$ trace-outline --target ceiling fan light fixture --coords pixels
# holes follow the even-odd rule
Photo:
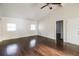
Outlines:
[[[52,7],[49,7],[50,10],[52,10]]]

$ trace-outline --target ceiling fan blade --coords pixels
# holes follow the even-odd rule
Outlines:
[[[42,6],[41,9],[42,9],[48,5],[47,3],[46,5]]]
[[[62,4],[60,3],[50,3],[53,4]]]
[[[61,4],[63,3],[46,3],[46,5],[42,6],[41,9],[43,9],[45,7],[49,5],[49,8],[51,11],[52,7],[51,5],[55,5],[62,6]]]
[[[57,5],[61,6],[61,3],[50,3],[53,5]]]

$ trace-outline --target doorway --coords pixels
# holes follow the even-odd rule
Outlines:
[[[63,20],[59,20],[61,21],[56,21],[56,46],[59,48],[63,48]]]

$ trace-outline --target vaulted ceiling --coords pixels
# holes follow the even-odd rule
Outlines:
[[[42,6],[46,3],[0,3],[0,16],[7,17],[14,17],[27,19],[38,20],[43,17],[49,14],[50,13],[50,9],[47,7],[41,10],[41,8],[40,10],[41,6]]]
[[[41,7],[45,5],[45,3],[0,3],[0,17],[8,17],[21,18],[31,20],[39,20],[44,17],[48,15],[54,11],[56,7],[57,8],[59,6],[54,5],[53,7],[52,5],[53,9],[51,10],[50,11],[49,7],[45,7],[44,9],[40,9]],[[79,6],[79,4],[77,3],[68,3],[70,4],[66,3],[64,3],[62,4],[63,8],[65,4],[66,5],[68,6],[66,7],[71,6]]]

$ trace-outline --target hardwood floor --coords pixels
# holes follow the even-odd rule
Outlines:
[[[65,55],[64,52],[58,50],[53,48],[51,48],[45,45],[41,44],[37,46],[34,50],[41,54],[41,55],[48,56],[58,56]]]
[[[68,56],[79,55],[77,52],[77,54],[75,53],[76,54],[69,52],[68,48],[66,51],[66,46],[63,50],[62,48],[58,49],[60,47],[57,48],[54,40],[51,40],[51,39],[39,36],[38,37],[36,36],[32,36],[30,37],[26,37],[28,38],[23,37],[25,38],[20,38],[12,40],[8,40],[1,42],[0,43],[0,56]]]
[[[29,55],[36,56],[62,56],[67,55],[65,53],[59,50],[51,48],[43,44],[39,44],[39,45],[35,47],[32,49],[25,51],[27,50],[23,50],[23,52],[20,52],[20,54],[26,56],[27,55],[31,56]]]

